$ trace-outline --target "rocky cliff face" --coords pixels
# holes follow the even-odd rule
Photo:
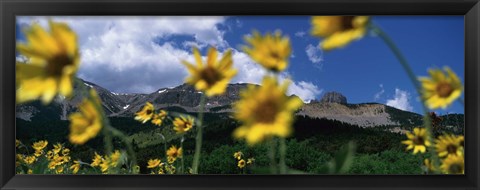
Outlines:
[[[336,92],[327,92],[322,98],[320,101],[320,102],[325,103],[332,103],[347,104],[347,98],[340,93]]]

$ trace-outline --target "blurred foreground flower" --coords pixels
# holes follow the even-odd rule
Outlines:
[[[237,71],[233,68],[232,69],[233,64],[231,50],[226,51],[221,59],[217,62],[217,56],[218,52],[215,48],[212,47],[208,50],[207,61],[204,65],[201,56],[197,48],[193,48],[193,52],[195,57],[196,64],[192,64],[186,61],[181,61],[187,68],[190,75],[185,82],[195,87],[195,89],[203,92],[209,97],[222,94],[224,93],[228,84],[232,78],[236,75]]]
[[[456,74],[448,67],[444,67],[445,73],[438,69],[430,69],[429,71],[430,77],[420,77],[419,79],[422,85],[423,89],[422,94],[427,106],[431,109],[445,108],[458,98],[459,98],[462,92],[463,88],[462,84],[460,80]]]
[[[234,131],[234,137],[238,139],[245,138],[248,144],[252,145],[258,143],[267,138],[275,136],[282,137],[286,137],[291,134],[292,130],[291,124],[292,124],[294,116],[294,112],[303,105],[301,99],[295,96],[291,97],[286,96],[286,92],[290,83],[287,81],[280,85],[278,84],[276,79],[271,77],[265,77],[262,82],[262,85],[259,87],[251,85],[247,89],[242,91],[240,95],[241,99],[234,104],[235,114],[235,118],[244,124]]]
[[[163,121],[166,117],[167,116],[167,112],[164,110],[160,110],[160,113],[153,115],[152,123],[158,126],[161,126],[163,122]]]
[[[463,139],[463,136],[459,137],[449,134],[451,135],[445,135],[439,136],[436,140],[436,144],[435,146],[438,153],[439,157],[445,157],[451,155],[462,156],[464,151],[461,143]]]
[[[253,31],[252,36],[245,37],[245,41],[252,47],[244,46],[243,49],[252,59],[261,65],[265,68],[271,71],[278,72],[285,70],[288,65],[288,60],[290,56],[291,52],[290,40],[287,36],[282,37],[280,31],[278,31],[273,34],[267,33],[263,36],[257,31]]]
[[[150,102],[146,102],[144,106],[141,111],[138,112],[134,115],[136,115],[135,120],[142,121],[140,122],[145,123],[151,119],[153,119],[152,118],[154,114],[154,106]]]
[[[189,116],[183,117],[185,116],[182,116],[175,118],[173,122],[174,126],[174,130],[175,130],[177,134],[183,134],[192,129],[193,125],[194,125],[194,121],[193,117]]]
[[[26,30],[25,34],[27,43],[17,43],[17,48],[19,52],[29,58],[29,63],[17,63],[16,66],[17,87],[16,98],[17,103],[22,103],[40,98],[44,104],[49,104],[58,93],[66,97],[71,97],[73,89],[72,79],[78,69],[80,59],[77,41],[77,36],[67,24],[49,21],[50,31],[45,31],[39,24],[34,24]]]
[[[93,138],[99,133],[102,128],[102,115],[98,109],[100,105],[100,100],[95,90],[91,89],[89,93],[90,93],[91,99],[85,99],[80,103],[79,108],[80,111],[69,115],[70,123],[70,132],[69,139],[71,143],[76,144],[83,144],[92,138]]]
[[[447,174],[464,174],[464,158],[463,156],[451,155],[447,157],[447,158],[443,160],[443,164],[440,166],[443,172]]]
[[[413,153],[415,154],[419,152],[424,153],[426,152],[426,147],[431,145],[430,141],[428,141],[427,133],[426,129],[422,128],[414,128],[414,129],[413,133],[412,133],[408,131],[406,133],[408,140],[402,141],[402,143],[408,145],[406,149],[409,150],[413,149]]]
[[[311,33],[312,35],[324,38],[320,45],[323,50],[331,50],[337,48],[343,47],[355,40],[361,39],[365,35],[367,30],[366,27],[369,20],[369,16],[313,16],[312,19],[312,28]]]

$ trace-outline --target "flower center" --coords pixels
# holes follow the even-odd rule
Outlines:
[[[66,54],[59,54],[57,55],[48,61],[47,68],[46,68],[49,75],[57,76],[61,76],[63,73],[63,68],[67,66],[73,64],[73,60]]]
[[[439,84],[438,83],[436,90],[439,96],[443,98],[449,97],[451,93],[452,93],[454,89],[452,88],[450,84],[444,82]]]
[[[276,103],[274,101],[270,100],[265,100],[267,101],[263,102],[259,105],[257,107],[256,111],[254,112],[256,121],[260,122],[261,123],[271,123],[275,121],[275,118],[278,111],[278,107]]]
[[[414,144],[419,145],[423,145],[424,143],[424,139],[422,137],[416,136],[415,136],[413,140]]]
[[[455,145],[451,145],[451,144],[447,146],[447,152],[451,154],[455,154],[457,150],[457,147]]]
[[[153,111],[149,109],[147,110],[146,111],[147,116],[148,115],[152,114]]]
[[[449,173],[455,174],[462,173],[463,169],[463,166],[460,164],[456,163],[451,165],[450,165],[449,169]]]
[[[217,82],[222,78],[222,75],[213,68],[211,67],[206,67],[200,74],[202,79],[206,81],[209,86],[211,86],[215,84]]]
[[[341,21],[341,25],[342,31],[344,31],[349,30],[354,28],[353,23],[353,21],[355,17],[353,16],[343,16]]]

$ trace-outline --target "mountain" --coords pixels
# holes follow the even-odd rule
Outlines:
[[[158,109],[172,109],[190,112],[198,112],[202,92],[195,90],[192,86],[185,84],[171,88],[162,88],[149,94],[121,94],[112,92],[102,87],[91,82],[85,81],[80,79],[74,86],[74,96],[70,99],[66,99],[58,98],[48,106],[42,105],[39,101],[18,105],[16,109],[17,118],[29,121],[33,119],[57,119],[66,120],[70,113],[77,111],[77,106],[82,99],[81,88],[94,88],[102,101],[102,106],[108,116],[123,117],[133,117],[134,113],[141,109],[146,102],[151,102]],[[422,116],[418,114],[397,109],[383,104],[375,103],[370,103],[352,104],[347,102],[347,98],[339,92],[328,92],[319,100],[314,100],[300,108],[296,115],[307,116],[313,118],[322,118],[344,122],[350,124],[364,127],[383,126],[387,126],[391,125],[396,126],[416,126],[421,124],[422,120]],[[248,84],[230,84],[223,95],[218,96],[206,99],[206,112],[217,113],[232,112],[231,106],[235,101],[239,99],[239,94],[242,89],[246,88]]]

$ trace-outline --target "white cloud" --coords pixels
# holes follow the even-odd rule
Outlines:
[[[309,44],[306,48],[305,50],[308,57],[311,62],[317,67],[321,67],[322,65],[323,57],[323,53],[320,47]]]
[[[300,97],[304,102],[308,103],[312,100],[315,100],[323,91],[323,89],[319,89],[319,87],[310,82],[300,81],[301,82],[296,82],[291,84],[288,90],[288,95],[294,94]]]
[[[410,103],[410,93],[407,92],[397,88],[395,90],[395,95],[393,99],[390,99],[386,101],[386,105],[390,106],[406,111],[413,111],[413,108]]]
[[[382,89],[374,95],[374,99],[375,101],[379,100],[384,93],[385,91],[383,84],[381,84],[378,86]]]
[[[294,34],[296,37],[303,37],[307,34],[306,33],[305,31],[299,31]]]

